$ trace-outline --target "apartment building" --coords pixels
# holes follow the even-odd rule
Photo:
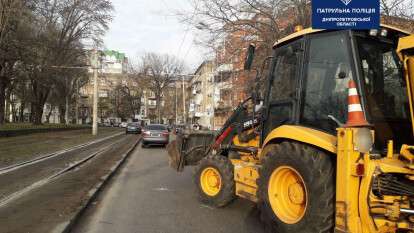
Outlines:
[[[98,95],[99,99],[98,106],[98,122],[102,123],[107,121],[118,122],[122,120],[132,120],[130,119],[125,119],[125,116],[120,116],[116,101],[115,90],[121,85],[133,87],[138,87],[138,84],[128,78],[128,59],[124,53],[112,50],[105,50],[103,51],[99,51],[100,68],[98,72]],[[77,123],[85,124],[92,122],[93,91],[94,83],[92,76],[93,70],[89,69],[90,78],[87,84],[80,88],[77,106],[79,114],[78,115]],[[133,118],[129,116],[128,118]]]
[[[192,78],[190,82],[189,110],[189,123],[194,124],[198,124],[207,129],[214,129],[214,100],[215,96],[214,77],[215,65],[213,61],[204,61],[197,69]]]

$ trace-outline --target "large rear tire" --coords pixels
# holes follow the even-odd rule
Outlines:
[[[258,206],[261,211],[261,218],[269,232],[286,233],[325,233],[332,232],[334,227],[335,173],[335,164],[332,158],[328,154],[324,152],[303,144],[288,142],[283,142],[279,144],[273,144],[266,147],[263,152],[262,165],[258,182],[259,192],[258,190],[259,201]]]
[[[194,181],[196,185],[199,196],[200,201],[203,203],[213,207],[222,207],[230,203],[235,197],[235,184],[233,172],[233,166],[229,159],[223,156],[219,155],[214,156],[210,155],[202,159],[198,165],[195,170]]]

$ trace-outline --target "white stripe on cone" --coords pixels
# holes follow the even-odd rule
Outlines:
[[[362,108],[360,104],[352,104],[348,105],[348,112],[362,112]]]
[[[358,96],[358,93],[356,88],[350,88],[349,91],[349,96]]]

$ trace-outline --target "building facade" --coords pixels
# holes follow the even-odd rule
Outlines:
[[[128,72],[128,60],[124,53],[112,50],[106,50],[102,51],[99,51],[100,68],[98,71],[98,123],[111,122],[132,121],[137,114],[131,114],[127,116],[122,111],[119,98],[121,97],[121,87],[128,87],[129,95],[136,96],[140,100],[139,93],[137,93],[138,83],[130,78]],[[82,124],[87,124],[92,122],[93,93],[94,87],[93,70],[89,69],[90,77],[88,83],[80,88],[79,93],[79,97],[77,101],[78,115],[77,123]]]
[[[204,61],[198,68],[194,74],[190,82],[189,109],[189,123],[195,124],[199,124],[203,128],[210,129],[214,129],[214,100],[215,96],[214,77],[215,65],[213,61]]]

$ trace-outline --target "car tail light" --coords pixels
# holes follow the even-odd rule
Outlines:
[[[169,132],[163,132],[162,135],[165,136],[169,136]]]
[[[148,131],[144,131],[143,134],[145,136],[150,136],[150,132]]]

